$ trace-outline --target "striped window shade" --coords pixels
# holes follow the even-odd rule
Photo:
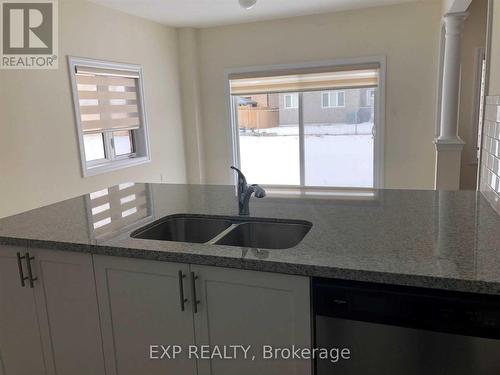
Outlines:
[[[79,105],[79,112],[83,133],[91,133],[122,130],[133,130],[142,127],[141,122],[138,83],[139,73],[134,71],[116,70],[82,66],[76,66],[76,80]]]
[[[300,92],[309,91],[340,90],[347,89],[377,87],[379,83],[379,65],[368,65],[357,67],[355,69],[347,67],[339,68],[309,68],[290,71],[262,73],[240,74],[229,74],[231,93],[233,95],[250,95],[266,93]]]
[[[151,214],[151,202],[146,184],[126,183],[94,192],[89,194],[90,202],[91,227],[95,238],[102,238],[116,233],[150,216]]]

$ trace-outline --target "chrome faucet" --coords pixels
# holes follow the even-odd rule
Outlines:
[[[257,184],[248,185],[244,174],[237,168],[231,165],[231,169],[235,170],[238,174],[238,183],[237,187],[238,197],[239,215],[244,216],[249,216],[249,201],[253,193],[255,193],[255,197],[260,198],[265,198],[266,194],[265,190]]]

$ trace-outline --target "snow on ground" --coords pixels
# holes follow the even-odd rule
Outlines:
[[[371,134],[372,124],[357,124],[358,130],[354,125],[342,124],[340,129],[335,125],[305,126],[305,157],[306,185],[313,186],[367,187],[373,186],[373,138]],[[250,183],[289,185],[295,185],[300,183],[299,158],[299,140],[297,127],[282,127],[260,130],[267,135],[253,135],[249,132],[240,134],[240,144],[241,166]],[[331,135],[340,133],[353,135]]]

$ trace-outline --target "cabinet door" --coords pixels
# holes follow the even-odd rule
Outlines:
[[[73,252],[55,251],[29,248],[29,255],[34,258],[31,262],[33,275],[39,279],[34,282],[34,290],[37,304],[43,344],[45,348],[50,348],[52,365],[55,369],[55,374],[89,375],[87,374],[104,375],[104,362],[98,312],[96,290],[91,255]]]
[[[199,375],[274,375],[278,374],[297,375],[306,375],[311,373],[312,363],[308,360],[262,360],[262,345],[269,345],[275,347],[290,347],[294,345],[304,348],[311,348],[309,278],[268,273],[202,266],[191,266],[191,270],[197,276],[196,285],[197,298],[200,302],[198,312],[194,314],[196,338],[197,345],[251,345],[256,360],[220,360],[216,359],[199,361]]]
[[[17,261],[16,253],[20,252],[23,256],[27,248],[5,246],[0,246],[0,374],[5,375],[30,375],[34,374],[41,375],[53,373],[47,370],[45,363],[34,294],[36,289],[31,289],[27,282],[25,287],[21,287],[20,276]],[[24,275],[26,275],[26,265],[24,259],[22,263]]]
[[[187,375],[196,373],[196,362],[188,360],[183,356],[174,360],[164,359],[150,359],[150,345],[180,345],[185,348],[194,342],[194,331],[187,278],[183,279],[183,290],[188,301],[183,312],[180,301],[180,292],[179,271],[186,276],[189,266],[171,263],[114,257],[94,256],[94,260],[101,319],[107,375],[135,375],[140,374],[157,375]]]

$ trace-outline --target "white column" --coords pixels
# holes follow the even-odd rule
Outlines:
[[[184,142],[186,162],[187,178],[188,183],[203,183],[205,180],[205,174],[202,122],[201,105],[200,82],[200,71],[198,51],[199,45],[197,29],[191,28],[179,28],[177,32],[178,39],[179,71],[180,88],[182,109],[182,118],[184,134]]]
[[[444,16],[445,38],[441,100],[441,113],[439,134],[435,141],[436,147],[436,174],[435,185],[436,189],[453,190],[459,190],[461,153],[463,148],[464,143],[458,136],[458,111],[460,91],[460,80],[461,38],[467,13],[451,13]]]

